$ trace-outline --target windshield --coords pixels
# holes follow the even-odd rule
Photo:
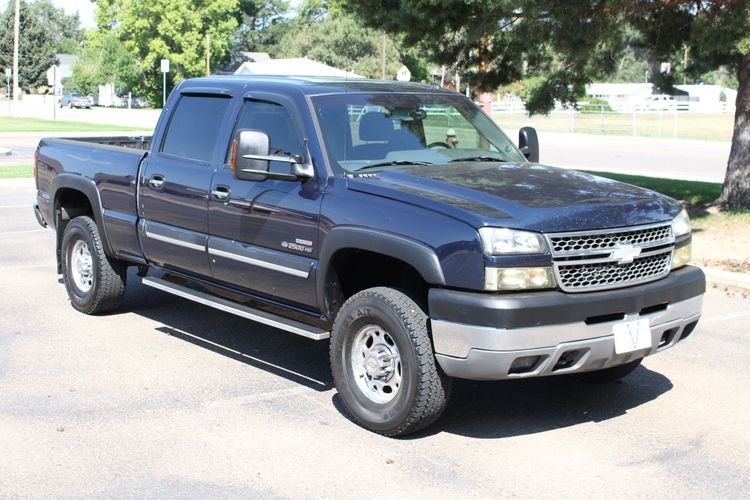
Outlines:
[[[367,169],[379,169],[398,168],[404,165],[421,165],[444,164],[457,161],[501,161],[524,162],[525,158],[493,122],[469,100],[459,95],[386,93],[318,95],[312,100],[327,150],[334,169],[346,173]]]

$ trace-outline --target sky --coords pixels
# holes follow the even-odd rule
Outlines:
[[[62,7],[67,14],[72,14],[78,11],[82,27],[85,29],[95,28],[94,13],[95,5],[89,0],[52,0],[52,3],[58,7]]]

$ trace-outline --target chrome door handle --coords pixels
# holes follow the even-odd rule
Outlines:
[[[217,200],[222,202],[229,200],[230,196],[230,192],[231,192],[229,188],[225,186],[215,186],[211,192],[212,196]]]
[[[155,189],[161,189],[164,187],[165,179],[163,176],[159,175],[155,175],[151,176],[148,182],[151,187]]]

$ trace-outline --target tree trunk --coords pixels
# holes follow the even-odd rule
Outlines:
[[[750,51],[742,57],[738,73],[738,79],[739,83],[737,96],[734,129],[732,142],[722,194],[719,200],[722,206],[731,210],[743,209],[750,210]]]

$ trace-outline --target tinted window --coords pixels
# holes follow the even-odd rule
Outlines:
[[[249,129],[265,132],[269,137],[271,154],[287,155],[303,153],[303,143],[294,126],[292,118],[287,109],[278,104],[266,101],[250,100],[243,105],[235,130]],[[290,168],[289,163],[281,162],[271,162],[269,170],[275,172],[288,173]]]
[[[212,97],[182,96],[171,118],[164,142],[161,151],[168,154],[204,162],[210,161],[217,139],[218,131],[230,101],[226,98]]]

